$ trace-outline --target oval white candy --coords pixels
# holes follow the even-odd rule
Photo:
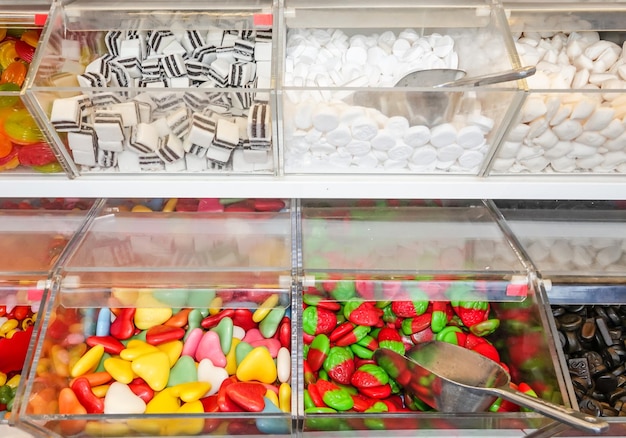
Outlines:
[[[339,124],[339,111],[332,106],[320,104],[313,112],[312,117],[312,123],[315,128],[319,131],[323,132],[327,132],[332,130],[336,128]]]
[[[532,158],[523,160],[519,162],[529,170],[533,172],[539,172],[546,168],[549,164],[549,160],[542,156]]]
[[[455,160],[463,154],[464,150],[462,147],[457,144],[451,144],[446,146],[440,147],[437,152],[437,159],[444,162],[451,161]]]
[[[352,121],[350,128],[352,136],[355,140],[364,140],[364,141],[372,139],[378,132],[378,127],[374,121],[367,117],[359,117]]]
[[[297,105],[293,118],[295,126],[299,129],[305,130],[309,129],[312,125],[313,114],[317,106],[312,102],[304,102]]]
[[[431,129],[431,137],[430,142],[433,146],[438,147],[446,146],[455,142],[457,136],[457,132],[455,128],[452,124],[448,123],[445,123],[438,125]]]
[[[416,125],[408,128],[405,133],[403,137],[404,142],[410,146],[414,147],[418,147],[426,144],[429,142],[431,134],[430,130],[427,126],[423,125]]]
[[[522,145],[522,141],[507,141],[503,142],[498,155],[498,158],[505,159],[515,158],[519,150]]]
[[[319,142],[312,144],[310,148],[310,152],[315,156],[324,156],[336,152],[336,147],[332,145],[325,141],[319,141]]]
[[[482,164],[484,158],[483,154],[477,151],[470,150],[466,150],[457,160],[460,165],[464,168],[468,169],[472,169]]]
[[[591,146],[575,141],[570,144],[572,144],[572,149],[567,155],[568,157],[573,158],[582,158],[591,156],[595,154],[598,148]]]
[[[507,140],[511,142],[520,142],[524,140],[530,129],[529,125],[524,123],[520,123],[513,127],[509,132]]]
[[[347,151],[351,153],[352,155],[357,156],[362,156],[368,154],[371,149],[371,145],[369,142],[360,140],[353,140],[345,146]]]
[[[412,155],[411,158],[412,163],[421,166],[426,166],[433,163],[437,160],[437,150],[431,146],[428,145],[417,148]]]
[[[604,157],[599,154],[595,154],[588,157],[576,159],[576,165],[578,168],[587,170],[592,169],[597,166],[604,162]]]
[[[352,155],[348,153],[333,152],[328,157],[328,163],[333,166],[342,168],[349,167],[352,161]]]
[[[590,117],[584,122],[583,126],[585,130],[590,131],[600,131],[607,127],[613,119],[615,114],[615,110],[609,107],[598,107]]]
[[[366,64],[368,57],[368,53],[367,49],[363,46],[352,46],[345,52],[345,58],[346,62],[353,63],[361,66]]]
[[[604,144],[606,138],[600,134],[596,132],[592,131],[584,131],[581,135],[577,137],[575,141],[596,148]]]
[[[409,127],[409,123],[406,117],[398,116],[393,116],[388,119],[385,127],[385,131],[397,138],[402,138],[408,129]]]
[[[565,104],[560,106],[558,110],[550,120],[549,122],[552,127],[561,123],[568,118],[571,113],[572,109],[572,106],[568,104]]]
[[[339,147],[347,145],[352,139],[352,135],[349,127],[344,124],[340,124],[338,127],[331,131],[326,133],[326,138],[329,144]]]
[[[548,149],[552,147],[558,143],[559,139],[550,129],[548,129],[539,136],[533,139],[532,143],[545,148],[543,149]]]
[[[390,149],[387,153],[390,159],[404,161],[410,158],[414,151],[414,149],[403,142],[398,142],[394,147]]]
[[[604,129],[599,132],[608,139],[614,139],[616,138],[625,132],[626,128],[621,120],[613,119]]]
[[[573,172],[576,168],[576,160],[572,158],[569,158],[565,156],[560,157],[551,160],[550,164],[553,170],[564,173],[569,172]]]
[[[558,136],[560,140],[572,140],[580,135],[583,131],[582,125],[578,121],[569,119],[553,127],[553,132]]]
[[[381,131],[371,140],[371,144],[373,148],[382,151],[387,151],[393,147],[396,143],[396,138],[387,132]]]
[[[529,130],[527,134],[527,139],[533,139],[538,136],[542,135],[548,128],[549,124],[545,117],[540,117],[529,123]]]
[[[362,156],[358,156],[353,158],[353,163],[359,167],[364,168],[372,169],[378,166],[379,162],[374,154],[369,153]]]
[[[388,159],[383,163],[383,167],[387,170],[394,170],[406,168],[408,166],[408,162],[405,160],[400,160]]]
[[[570,141],[559,141],[558,143],[548,150],[544,151],[544,156],[548,159],[552,160],[557,159],[564,156],[569,153],[572,149],[572,145]]]
[[[580,119],[580,120],[588,118],[596,109],[596,102],[590,99],[583,98],[573,107],[572,112],[570,116],[571,119]]]
[[[615,167],[621,164],[626,163],[626,152],[622,151],[611,151],[604,154],[604,159],[602,165],[605,167]]]
[[[522,108],[521,114],[521,122],[526,123],[546,114],[547,108],[543,98],[541,97],[533,97],[528,98]]]
[[[478,126],[474,125],[470,125],[462,128],[458,131],[456,140],[457,144],[466,149],[470,149],[474,147],[478,146],[484,142],[485,137],[483,132]]]

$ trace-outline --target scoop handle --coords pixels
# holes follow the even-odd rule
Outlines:
[[[526,66],[501,72],[479,76],[469,77],[465,77],[457,80],[436,85],[435,87],[445,87],[468,86],[480,86],[522,79],[531,76],[536,73],[536,66]]]
[[[520,406],[523,406],[553,419],[569,425],[578,429],[598,434],[608,429],[609,425],[607,422],[596,417],[559,405],[547,402],[539,398],[532,397],[512,388],[504,387],[490,388],[487,390],[492,394],[512,402]]]

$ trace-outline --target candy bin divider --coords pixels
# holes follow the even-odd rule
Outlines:
[[[74,233],[51,268],[48,277],[41,301],[40,308],[41,316],[37,318],[34,325],[22,373],[23,378],[21,378],[16,392],[13,411],[9,423],[14,426],[17,424],[25,424],[19,421],[23,405],[25,406],[24,399],[26,391],[30,392],[31,385],[30,378],[26,378],[36,371],[36,367],[32,366],[37,363],[40,352],[36,347],[39,346],[39,338],[42,332],[42,325],[46,328],[50,317],[51,307],[47,303],[56,295],[57,291],[60,287],[62,278],[60,272],[64,263],[70,254],[82,239],[88,227],[106,204],[106,199],[97,199],[93,204],[85,216],[82,223]]]
[[[304,360],[302,336],[303,332],[302,324],[303,288],[303,264],[302,251],[303,245],[302,222],[302,203],[300,198],[292,200],[291,204],[292,212],[292,228],[293,232],[292,239],[292,276],[294,280],[292,296],[292,326],[294,329],[292,332],[292,358],[295,358],[292,368],[292,381],[295,388],[296,397],[292,397],[292,412],[295,417],[295,423],[294,427],[295,435],[299,437],[303,435],[304,427],[304,374],[302,369]]]

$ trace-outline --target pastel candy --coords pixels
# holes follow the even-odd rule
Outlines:
[[[235,339],[242,340],[245,336],[246,332],[245,329],[239,326],[234,326],[233,329],[233,336],[232,334],[233,339]]]
[[[188,334],[183,346],[182,355],[189,356],[195,356],[196,351],[201,340],[204,334],[203,330],[198,327],[191,330]]]
[[[222,383],[229,377],[227,371],[223,368],[214,366],[212,362],[208,359],[204,359],[198,364],[197,371],[197,375],[198,381],[206,382],[211,385],[211,389],[206,393],[206,397],[217,393]]]
[[[205,333],[199,343],[195,353],[195,357],[198,362],[202,361],[204,359],[210,359],[215,366],[222,367],[226,366],[226,357],[221,348],[220,339],[217,333],[210,331]]]
[[[236,345],[235,351],[235,355],[237,364],[240,364],[243,360],[254,348],[252,345],[244,341],[243,341]]]
[[[168,414],[177,411],[181,405],[180,400],[176,393],[170,388],[166,388],[156,394],[152,400],[147,404],[145,414]]]
[[[203,397],[211,388],[211,383],[204,381],[193,381],[179,384],[171,387],[172,393],[179,397],[183,402],[191,402],[196,401]]]
[[[245,357],[239,365],[236,374],[237,378],[241,381],[257,381],[270,384],[275,382],[277,378],[277,370],[274,361],[266,347],[256,347]]]
[[[184,355],[186,356],[181,356],[171,369],[167,386],[174,386],[198,380],[198,373],[195,361],[192,357]]]
[[[132,369],[132,365],[131,362],[116,357],[112,357],[103,361],[104,363],[104,369],[118,382],[125,384],[131,383],[135,376],[135,374]]]
[[[183,347],[183,343],[180,341],[171,341],[158,345],[157,348],[168,356],[170,366],[174,365],[182,354]]]
[[[242,340],[244,342],[250,343],[256,341],[265,339],[265,338],[260,331],[260,330],[255,328],[248,331]]]
[[[444,146],[452,144],[456,141],[457,133],[456,128],[452,124],[448,123],[445,123],[438,125],[431,129],[431,137],[430,141],[433,146],[438,148]]]
[[[253,341],[249,344],[254,348],[261,347],[265,347],[269,352],[272,358],[276,358],[279,350],[281,348],[281,344],[279,340],[271,338],[267,339],[264,339]]]
[[[132,392],[128,385],[118,382],[113,382],[108,389],[104,399],[104,414],[141,414],[145,413],[147,405],[143,400]]]
[[[170,366],[168,355],[160,351],[158,351],[140,356],[132,362],[132,371],[140,377],[155,391],[160,391],[165,388],[169,379]]]
[[[277,374],[278,380],[282,383],[288,382],[290,378],[291,374],[291,356],[289,351],[287,348],[281,347],[279,351],[278,350],[276,365],[277,363]]]
[[[278,418],[272,415],[259,415],[255,421],[257,427],[261,433],[268,434],[288,434],[290,431],[290,422],[288,419]],[[283,412],[272,403],[269,399],[265,398],[264,403],[265,406],[261,414],[279,414]]]
[[[146,330],[158,325],[165,323],[172,315],[172,308],[137,308],[134,317],[135,326],[142,330]]]
[[[233,320],[229,317],[223,317],[220,321],[211,331],[216,333],[218,335],[220,344],[221,351],[225,354],[229,352],[231,348],[231,344],[233,337]],[[212,359],[215,364],[216,362]]]
[[[285,308],[275,307],[268,314],[259,324],[259,330],[264,338],[271,338],[275,334],[282,319],[285,314]]]
[[[96,336],[105,336],[109,335],[110,331],[111,321],[111,311],[107,308],[101,308],[98,314],[96,325],[96,333],[95,331]]]
[[[230,351],[227,353],[226,358],[227,362],[225,368],[229,376],[236,374],[237,365],[236,346],[242,341],[237,338],[233,338],[232,341]]]

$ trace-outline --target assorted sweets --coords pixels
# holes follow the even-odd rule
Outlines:
[[[552,311],[558,332],[558,339],[564,355],[577,402],[581,411],[595,416],[622,417],[626,415],[626,369],[624,364],[626,357],[626,351],[624,345],[625,313],[623,305],[584,305],[552,305]]]
[[[40,30],[30,29],[7,28],[1,27],[0,32],[0,171],[6,171],[19,168],[32,170],[43,173],[61,172],[63,170],[32,116],[24,106],[19,94],[39,40]]]
[[[162,198],[152,198],[150,199],[108,200],[108,208],[118,211],[145,212],[157,211],[164,212],[208,212],[217,213],[222,212],[239,213],[262,212],[280,212],[289,207],[288,201],[275,198],[173,198],[166,199]]]
[[[516,40],[517,50],[524,64],[537,65],[537,73],[527,81],[531,91],[521,110],[518,118],[502,145],[491,170],[496,173],[580,173],[621,174],[626,171],[626,126],[624,122],[626,107],[623,91],[626,87],[626,55],[623,50],[622,44],[607,38],[605,34],[593,31],[553,32],[528,31],[519,34]]]
[[[463,69],[474,75],[493,69],[507,55],[501,36],[483,29],[452,30],[447,33],[425,33],[417,29],[389,30],[366,34],[334,29],[290,28],[287,33],[284,79],[285,171],[292,172],[438,173],[478,173],[490,147],[490,140],[503,110],[496,101],[505,106],[508,98],[492,94],[451,92],[440,89],[428,91],[404,91],[392,88],[407,73],[418,70],[437,69]]]
[[[205,172],[222,171],[267,173],[273,171],[272,134],[272,110],[270,103],[272,40],[272,20],[235,13],[217,20],[201,13],[184,17],[173,23],[156,15],[136,29],[131,21],[125,31],[90,32],[86,41],[79,32],[58,32],[58,47],[52,48],[40,70],[34,86],[57,87],[82,87],[79,95],[58,93],[48,109],[50,123],[65,143],[80,172]],[[54,74],[40,78],[52,69]],[[119,88],[133,89],[130,93]]]

